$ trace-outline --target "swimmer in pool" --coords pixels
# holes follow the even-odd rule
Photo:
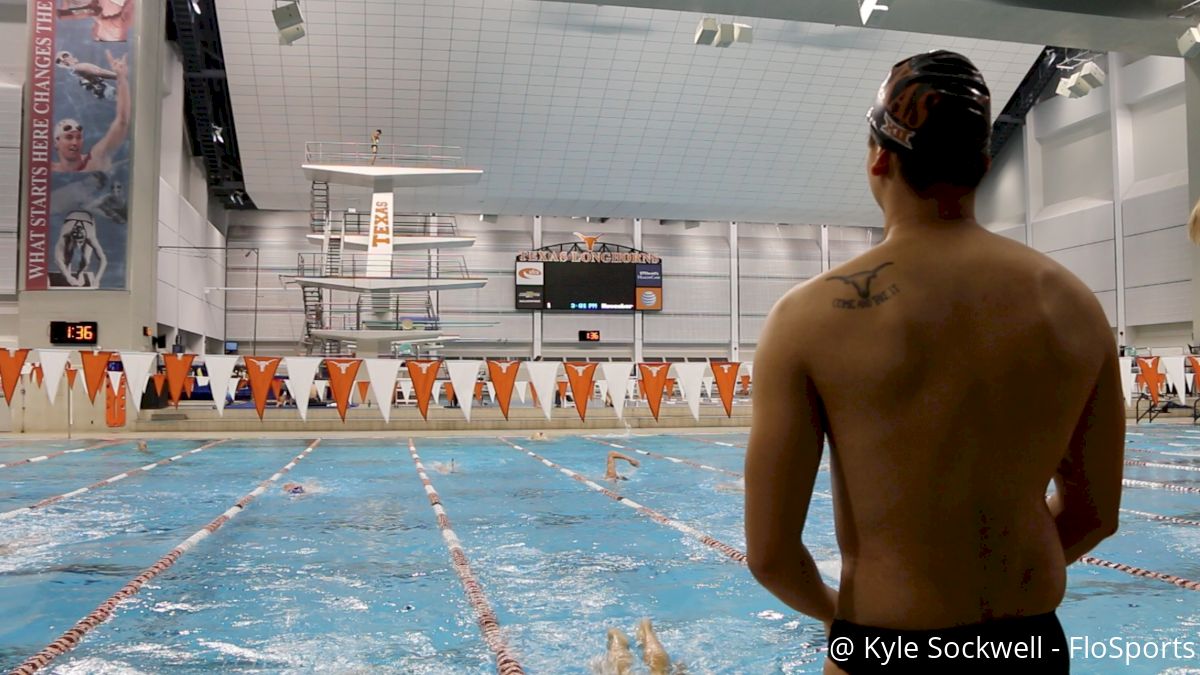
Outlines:
[[[451,458],[448,464],[446,464],[439,462],[431,462],[430,466],[435,471],[443,475],[456,473],[457,471],[454,458]]]
[[[302,484],[291,482],[283,484],[282,489],[284,493],[294,495],[300,495],[306,493],[305,489]]]
[[[615,451],[610,451],[607,457],[605,479],[610,481],[623,480],[628,479],[618,474],[616,468],[616,461],[621,460],[626,461],[634,467],[640,466],[640,462],[637,460],[624,455]]]
[[[547,435],[542,431],[538,431],[530,436],[530,440],[535,441],[544,441],[548,440]]]
[[[147,441],[142,440],[138,440],[136,447],[137,451],[144,453],[149,453]]]
[[[683,672],[678,664],[673,671],[669,656],[659,640],[648,617],[639,622],[635,633],[642,652],[644,662],[650,675],[666,675],[672,672]],[[632,672],[633,656],[631,652],[629,638],[618,628],[610,628],[607,633],[603,672],[624,675]]]
[[[892,67],[869,113],[866,171],[871,190],[883,212],[884,240],[858,257],[791,289],[775,304],[762,331],[755,358],[752,423],[746,458],[745,524],[749,569],[762,585],[792,608],[825,624],[830,643],[860,645],[842,664],[826,659],[824,673],[877,672],[881,663],[860,647],[867,641],[929,644],[932,638],[1003,643],[1036,635],[1042,647],[1034,658],[979,661],[905,659],[902,672],[1068,673],[1071,655],[1056,611],[1066,591],[1066,567],[1116,531],[1121,493],[1125,411],[1116,347],[1107,318],[1091,289],[1049,256],[984,229],[975,219],[975,193],[988,168],[992,118],[989,90],[979,70],[963,55],[940,51],[913,56]],[[842,555],[839,590],[826,585],[805,543],[804,527],[826,440],[833,455],[834,519]],[[1047,504],[1046,490],[1052,479],[1060,485]]]
[[[745,492],[745,479],[740,477],[737,481],[731,482],[718,483],[714,487],[717,491],[726,492]]]

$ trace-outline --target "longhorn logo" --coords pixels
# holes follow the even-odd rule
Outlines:
[[[502,373],[506,374],[508,369],[514,365],[516,365],[515,362],[505,362],[503,363],[497,363],[496,365]]]
[[[268,360],[248,359],[249,362],[255,365],[260,369],[260,373],[265,373],[266,368],[272,363]]]
[[[574,369],[579,376],[584,375],[587,370],[588,366],[574,365],[573,363],[570,367]]]
[[[326,361],[327,365],[332,365],[337,367],[344,376],[347,372],[348,368],[354,363],[352,362],[334,362]]]
[[[656,377],[661,370],[667,366],[660,365],[654,366],[650,366],[648,365],[644,367],[649,371],[652,376]]]
[[[593,251],[595,244],[602,235],[602,234],[593,236],[584,234],[579,232],[573,232],[573,234],[583,241],[586,247],[589,252]]]
[[[723,365],[719,365],[719,367],[724,373],[728,373],[729,368],[733,367],[732,366],[728,364],[721,364]]]
[[[414,361],[413,363],[419,368],[422,374],[427,374],[427,371],[430,366],[434,365],[435,362],[418,362]]]

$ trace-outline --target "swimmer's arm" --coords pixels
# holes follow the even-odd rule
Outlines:
[[[128,133],[131,110],[131,98],[129,90],[128,71],[126,57],[114,58],[110,52],[105,52],[111,69],[116,75],[116,115],[104,137],[93,146],[91,153],[96,160],[102,162],[110,158],[110,156],[125,139]]]
[[[746,502],[745,513],[748,562],[751,572],[762,585],[791,608],[827,623],[834,619],[837,592],[825,584],[812,557],[801,538],[821,458],[823,443],[823,426],[818,395],[800,360],[804,343],[778,314],[786,299],[777,305],[764,329],[756,354],[751,433],[745,463]]]
[[[98,270],[95,279],[95,287],[100,287],[107,267],[107,257],[96,236],[93,234],[88,238],[98,258]]]
[[[1119,363],[1115,352],[1105,357],[1098,379],[1078,421],[1066,455],[1060,465],[1054,481],[1056,489],[1049,501],[1049,509],[1054,518],[1067,562],[1074,561],[1117,531],[1122,484],[1124,449],[1125,407],[1120,378]]]
[[[66,237],[60,236],[55,244],[54,253],[54,259],[59,269],[67,280],[70,281],[74,278],[70,271],[68,263],[65,256],[66,241]]]

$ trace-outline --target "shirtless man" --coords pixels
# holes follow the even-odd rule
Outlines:
[[[55,125],[54,142],[58,158],[51,166],[52,171],[62,173],[89,171],[108,171],[112,166],[112,158],[128,135],[131,110],[131,97],[129,91],[127,57],[115,58],[107,51],[106,56],[111,70],[116,76],[116,114],[105,135],[93,145],[90,151],[84,152],[83,125],[73,119],[62,119]]]
[[[826,661],[825,673],[877,672],[882,663],[864,650],[865,639],[894,640],[902,629],[924,658],[936,656],[929,639],[1000,642],[1042,637],[1038,660],[902,661],[900,672],[1068,672],[1064,633],[1054,613],[1065,592],[1066,566],[1116,531],[1121,487],[1124,411],[1113,333],[1094,293],[1064,268],[1034,250],[983,229],[974,218],[974,191],[987,169],[991,117],[988,91],[978,71],[961,55],[936,52],[912,57],[893,68],[871,111],[867,174],[885,221],[884,242],[863,255],[790,291],[773,307],[756,353],[753,419],[746,464],[746,526],[749,568],[761,584],[794,609],[825,622],[831,639],[855,648],[851,657]],[[825,585],[801,537],[826,437],[832,449],[832,479],[842,570],[839,590]],[[1045,490],[1053,478],[1058,488],[1048,501]]]
[[[622,480],[628,480],[618,474],[616,468],[616,460],[622,460],[628,463],[634,467],[640,466],[640,462],[637,460],[624,455],[615,451],[609,451],[606,463],[606,472],[604,478],[611,481]]]
[[[73,211],[66,216],[54,249],[54,258],[62,276],[71,287],[99,288],[107,266],[107,258],[97,236],[95,220],[89,211]],[[97,269],[92,270],[94,260],[97,264]]]

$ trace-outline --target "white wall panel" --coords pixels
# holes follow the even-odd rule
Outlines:
[[[545,312],[543,316],[543,340],[547,342],[560,342],[577,343],[579,330],[597,330],[601,332],[602,342],[633,342],[633,317],[629,315],[607,315],[592,314],[588,315],[572,314],[567,315]]]
[[[1125,238],[1125,279],[1127,291],[1137,287],[1191,280],[1191,261],[1193,253],[1184,225]],[[1180,309],[1191,311],[1186,305]]]
[[[1126,309],[1127,323],[1131,325],[1155,324],[1191,321],[1191,304],[1192,282],[1188,280],[1175,283],[1127,289],[1126,295],[1127,303]]]
[[[742,277],[740,285],[740,295],[739,304],[742,316],[767,314],[778,300],[791,289],[803,281],[799,280],[749,278]]]
[[[1112,240],[1048,253],[1049,257],[1060,263],[1077,276],[1092,290],[1096,292],[1115,290],[1115,250]]]
[[[1122,90],[1123,104],[1134,107],[1145,99],[1173,89],[1181,89],[1184,84],[1184,62],[1179,58],[1159,56],[1149,56],[1130,61],[1124,65]]]
[[[999,156],[994,159],[992,166],[980,187],[977,194],[977,221],[992,228],[1002,225],[1023,225],[1026,220],[1024,155],[1023,142],[1024,127],[1011,137]]]
[[[1045,206],[1085,197],[1111,200],[1113,187],[1111,133],[1106,119],[1090,122],[1067,133],[1047,139],[1042,146],[1043,170],[1043,198]],[[1105,97],[1089,97],[1076,100],[1083,101],[1094,99],[1107,101]]]
[[[1065,205],[1048,211],[1058,212],[1052,216],[1040,216],[1031,223],[1031,246],[1046,253],[1111,240],[1113,236],[1113,210],[1111,202],[1101,203],[1080,200],[1068,210]]]
[[[997,234],[1021,243],[1026,242],[1026,228],[1023,224],[1019,226],[1002,227],[998,229],[991,230],[996,234]]]
[[[1165,174],[1186,171],[1187,167],[1186,144],[1186,111],[1183,88],[1175,88],[1166,93],[1153,97],[1131,108],[1133,137],[1134,178],[1139,181]]]
[[[1116,295],[1115,291],[1103,291],[1095,294],[1098,301],[1099,301],[1109,323],[1110,327],[1116,327]],[[1127,315],[1127,324],[1128,322],[1128,313]]]
[[[1123,203],[1124,230],[1126,237],[1176,226],[1186,223],[1190,210],[1187,182],[1163,190],[1126,198]]]
[[[727,317],[714,316],[707,317],[668,316],[648,314],[644,320],[645,330],[645,344],[672,344],[705,343],[716,345],[729,342],[730,328]]]

